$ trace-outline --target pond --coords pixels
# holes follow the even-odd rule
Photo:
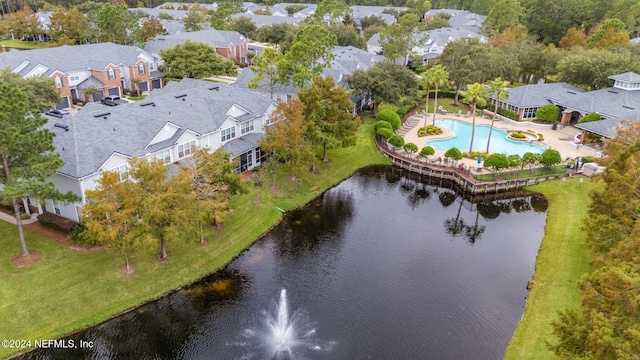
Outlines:
[[[541,195],[529,193],[497,194],[470,199],[456,195],[453,191],[393,167],[375,166],[360,171],[303,208],[287,213],[283,221],[225,268],[199,282],[102,324],[70,336],[66,340],[94,342],[92,349],[40,350],[23,355],[23,359],[412,359],[500,359],[522,314],[527,294],[527,283],[532,277],[536,255],[543,235],[547,203]]]

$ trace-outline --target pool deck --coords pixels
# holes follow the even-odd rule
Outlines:
[[[560,130],[513,125],[501,120],[496,119],[494,123],[495,128],[507,130],[533,130],[544,135],[544,140],[539,142],[548,148],[552,148],[559,151],[563,160],[567,158],[574,158],[582,156],[595,156],[597,150],[588,146],[581,146],[578,148],[572,145],[574,137],[580,130],[571,126],[565,127]],[[415,119],[419,119],[419,123],[407,132],[404,136],[405,143],[411,142],[417,145],[420,150],[424,145],[425,141],[450,137],[452,133],[445,129],[443,134],[431,136],[418,137],[418,129],[424,126],[424,114],[417,114],[409,117]],[[435,119],[452,119],[470,123],[473,121],[472,117],[460,116],[453,114],[437,114]],[[479,115],[475,117],[476,125],[491,125],[491,119]],[[457,163],[462,163],[472,168],[476,166],[476,160],[464,158]],[[437,150],[436,148],[435,155],[429,158],[440,157],[444,158],[445,151]],[[427,120],[427,124],[431,124],[433,120],[433,113],[429,113]],[[459,149],[464,153],[469,149]]]

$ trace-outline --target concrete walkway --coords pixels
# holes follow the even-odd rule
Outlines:
[[[0,220],[8,222],[12,224],[17,225],[17,223],[15,217],[4,212],[0,211]],[[28,224],[33,223],[38,221],[34,218],[30,218],[32,219],[22,220],[23,225],[24,224]]]
[[[582,156],[595,156],[597,151],[593,148],[588,146],[582,146],[578,148],[572,147],[573,139],[580,130],[571,126],[565,127],[561,130],[555,130],[525,126],[517,126],[497,119],[494,123],[495,128],[507,130],[531,130],[543,134],[544,140],[540,142],[548,148],[552,148],[559,151],[563,160],[567,158],[574,158]],[[410,142],[416,144],[419,150],[423,148],[427,140],[451,137],[451,133],[447,129],[442,135],[423,137],[418,137],[418,129],[424,125],[425,119],[425,114],[412,115],[404,124],[411,126],[403,136],[406,143]],[[452,119],[472,123],[472,116],[449,114],[437,114],[435,119]],[[484,118],[478,114],[475,120],[477,125],[491,125],[491,118]],[[475,167],[477,163],[475,159],[470,159],[464,158],[457,163],[462,163],[466,166]],[[435,154],[429,158],[444,157],[445,150],[436,150]],[[433,113],[429,113],[426,121],[429,125],[433,120]],[[469,149],[459,149],[464,152]]]

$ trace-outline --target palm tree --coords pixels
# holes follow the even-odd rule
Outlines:
[[[472,131],[471,138],[470,142],[469,155],[471,155],[473,147],[473,143],[475,134],[475,127],[476,107],[478,103],[482,104],[485,103],[484,97],[485,90],[482,84],[478,83],[475,83],[468,86],[467,90],[463,94],[465,102],[472,104]]]
[[[424,128],[426,129],[427,124],[426,124],[428,116],[428,111],[429,93],[431,84],[433,84],[433,80],[429,71],[425,71],[422,75],[422,82],[426,89],[425,111],[424,124]]]
[[[441,64],[437,64],[439,65],[434,66],[426,71],[426,75],[428,79],[431,79],[431,83],[435,84],[434,111],[433,126],[435,126],[435,118],[437,110],[437,97],[440,84],[441,85],[448,82],[449,73],[446,71],[446,67]]]
[[[490,94],[496,94],[496,102],[493,115],[490,129],[488,137],[486,153],[489,154],[489,149],[492,132],[493,127],[499,105],[501,99],[508,99],[509,94],[506,90],[507,86],[509,86],[510,82],[505,80],[502,80],[500,76],[492,81],[489,81]]]

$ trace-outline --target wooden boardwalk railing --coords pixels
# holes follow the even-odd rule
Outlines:
[[[391,160],[394,165],[406,170],[433,178],[450,181],[456,184],[462,192],[474,194],[480,194],[493,193],[519,189],[529,185],[534,185],[542,181],[549,180],[557,178],[557,175],[541,177],[495,181],[480,181],[474,178],[470,168],[462,166],[444,166],[437,164],[428,162],[418,158],[407,156],[391,148],[381,136],[375,135],[377,146],[384,155]]]

